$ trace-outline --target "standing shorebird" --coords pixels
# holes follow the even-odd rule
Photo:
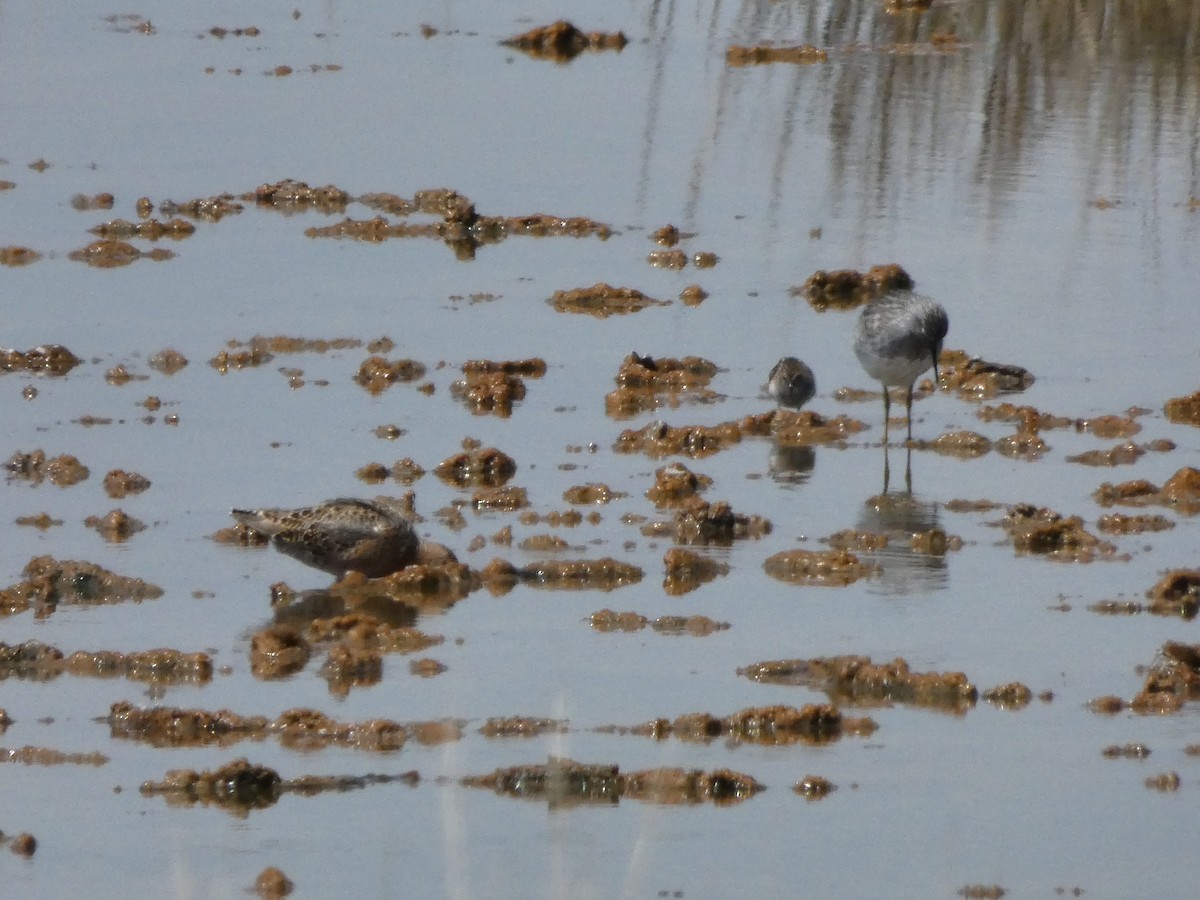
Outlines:
[[[784,357],[777,362],[770,372],[767,384],[768,393],[781,406],[798,410],[815,394],[815,379],[810,367],[796,357]]]
[[[381,577],[400,570],[417,561],[419,554],[419,540],[410,523],[399,511],[381,503],[351,498],[338,498],[310,507],[295,509],[279,509],[231,510],[231,515],[243,525],[269,536],[279,551],[308,565],[340,577],[349,571],[359,572],[369,578]]]
[[[886,295],[865,305],[856,327],[854,349],[859,361],[870,376],[882,384],[885,414],[884,425],[884,446],[888,444],[888,421],[890,410],[889,386],[906,387],[907,438],[912,439],[911,408],[916,378],[933,366],[936,384],[938,376],[937,361],[948,329],[948,317],[943,307],[929,298],[909,292],[901,292]]]

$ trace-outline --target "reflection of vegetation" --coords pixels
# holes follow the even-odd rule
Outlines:
[[[916,172],[979,184],[991,209],[1017,191],[1040,163],[1038,152],[1047,147],[1076,158],[1085,200],[1102,209],[1116,204],[1139,160],[1155,161],[1171,153],[1175,134],[1184,136],[1191,167],[1176,199],[1181,204],[1196,194],[1200,100],[1196,45],[1200,39],[1200,8],[1185,2],[1146,3],[1127,0],[1074,4],[1048,0],[1002,0],[906,8],[871,0],[799,5],[747,0],[729,23],[712,14],[709,53],[723,58],[729,47],[813,45],[829,53],[828,64],[812,67],[787,66],[727,67],[718,75],[716,104],[705,148],[698,151],[692,185],[699,192],[720,132],[744,130],[749,118],[777,151],[769,164],[772,208],[781,203],[781,183],[792,171],[812,171],[813,159],[800,160],[798,134],[827,133],[829,141],[830,204],[857,200],[866,187],[864,214],[888,208],[932,186]],[[658,8],[647,27],[653,44],[668,52],[670,17]]]

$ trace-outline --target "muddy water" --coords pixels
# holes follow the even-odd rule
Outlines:
[[[1198,431],[1162,411],[1198,388],[1191,294],[1196,282],[1196,15],[1187,5],[969,3],[887,11],[881,3],[298,8],[140,6],[136,17],[46,6],[7,10],[1,25],[0,247],[25,247],[42,255],[0,271],[0,345],[64,344],[83,362],[65,375],[0,373],[1,456],[71,454],[89,468],[86,480],[66,486],[12,477],[0,487],[0,583],[17,585],[32,557],[90,562],[163,589],[158,599],[80,604],[95,582],[76,578],[58,602],[4,616],[5,645],[37,640],[62,651],[207,653],[211,678],[8,667],[0,693],[5,746],[68,753],[1,767],[0,831],[33,834],[37,852],[5,862],[5,880],[23,895],[235,896],[277,865],[303,896],[1183,896],[1191,885],[1188,796],[1199,788],[1194,703],[1155,716],[1123,708],[1108,716],[1088,705],[1105,695],[1133,701],[1165,643],[1200,641],[1187,616],[1098,613],[1107,599],[1145,605],[1162,572],[1195,566],[1196,524],[1185,503],[1105,508],[1093,496],[1101,483],[1146,479],[1158,487],[1197,459]],[[276,620],[303,622],[311,594],[272,609],[272,584],[300,592],[330,588],[329,577],[271,550],[213,541],[232,508],[413,492],[422,536],[448,545],[476,573],[498,557],[519,568],[590,559],[592,575],[547,586],[531,580],[368,607],[398,625],[445,639],[411,654],[385,653],[372,684],[326,679],[327,642],[296,675],[268,680],[254,674],[252,636]],[[968,401],[948,388],[915,404],[916,449],[889,448],[888,499],[878,394],[856,402],[842,388],[874,391],[851,351],[854,312],[819,311],[791,290],[819,271],[898,263],[950,312],[949,349],[1026,369],[1037,379],[1019,394]],[[771,411],[762,385],[780,356],[802,357],[818,387],[809,409],[868,428],[817,446],[782,446],[754,429],[709,456],[617,452],[625,430],[718,425]],[[279,718],[287,709],[316,709],[343,726],[390,719],[406,737],[391,751],[348,739],[289,741],[264,726],[219,742],[121,737],[108,718],[113,703]],[[1019,681],[1033,698],[1021,707],[754,680],[737,670],[772,660],[902,657],[913,674],[962,674],[980,692]],[[240,209],[179,239],[126,238],[142,255],[127,266],[100,268],[70,258],[114,218],[137,222],[139,197],[162,204],[231,195]],[[719,371],[700,388],[619,420],[605,413],[623,359],[700,356]],[[512,221],[475,246],[443,237],[477,219],[432,206],[403,215],[359,201],[450,188],[473,204],[475,217],[581,217],[610,227],[609,237],[525,234]],[[717,720],[754,707],[831,705],[874,726],[821,735],[741,732],[727,722],[702,739],[681,729],[627,730],[703,712]],[[773,527],[757,537],[724,538],[716,525],[684,525],[644,497],[660,467],[681,463],[713,481],[699,496]],[[529,505],[519,512],[475,508],[476,487],[458,488],[433,475],[470,438],[512,456]],[[1015,423],[976,415],[1004,400],[1062,418],[1038,457],[936,453],[920,442],[963,430],[993,443],[1018,433]],[[472,409],[455,395],[466,361],[543,359],[507,417]],[[563,16],[584,30],[626,35],[622,49],[586,50],[570,62],[536,58],[499,42]],[[768,575],[764,563],[786,551],[848,546],[869,571],[850,584],[795,583]],[[1082,528],[1111,547],[1055,559],[1013,522],[1000,526],[1015,503],[1080,517]],[[242,757],[279,775],[244,781],[231,804],[209,794],[156,794],[169,770],[214,772]],[[605,316],[557,309],[554,294],[599,283],[641,291],[660,304]],[[686,592],[664,586],[664,553],[705,527],[719,531],[687,548],[716,565],[715,576]],[[337,186],[350,201],[333,205],[261,204],[238,196],[283,179]],[[333,347],[276,347],[272,360],[223,373],[209,362],[258,335],[336,341]],[[640,791],[641,779],[540,768],[552,756],[624,774],[672,767],[698,771],[689,788]],[[426,372],[370,394],[353,377],[375,352]],[[1160,444],[1126,466],[1094,467],[1067,460],[1127,441]],[[380,215],[400,228],[376,241],[304,234]],[[409,458],[427,472],[413,483],[364,484],[360,468]],[[1104,513],[1160,515],[1175,527],[1111,536],[1097,524]],[[480,733],[490,718],[536,716],[560,723],[531,737]],[[84,522],[119,508],[148,527],[112,542]],[[649,265],[660,226],[682,231],[683,269]],[[647,624],[663,616],[704,616],[730,627],[703,634],[665,633]],[[1137,434],[1103,438],[1081,427],[1101,415],[1130,416]],[[115,500],[103,489],[108,472],[145,476],[149,489]],[[344,781],[306,792],[301,777],[417,773],[397,781]],[[600,482],[616,495],[606,504],[571,506],[569,488]],[[603,609],[644,616],[629,632],[592,627]],[[598,560],[640,567],[642,578],[605,582]],[[792,787],[820,775],[837,787],[820,801]],[[190,362],[171,376],[151,366],[172,347]],[[713,773],[733,771],[767,789],[751,794]],[[752,48],[813,46],[767,63]],[[525,766],[523,778],[460,780]],[[110,192],[111,209],[71,201]],[[17,524],[19,516],[62,521],[45,529]],[[678,298],[698,284],[708,298],[688,305]],[[716,266],[697,267],[694,253],[716,253]]]

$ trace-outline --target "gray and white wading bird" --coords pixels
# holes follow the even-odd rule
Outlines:
[[[795,357],[784,357],[777,362],[770,372],[767,384],[768,394],[781,406],[798,410],[815,394],[815,378],[809,366]]]
[[[855,331],[854,350],[865,371],[883,386],[884,412],[884,446],[888,444],[888,421],[890,410],[889,385],[906,388],[907,439],[912,440],[911,410],[914,384],[917,378],[932,366],[936,385],[938,377],[938,358],[950,323],[943,307],[931,299],[911,292],[898,292],[886,295],[866,305],[860,315]]]

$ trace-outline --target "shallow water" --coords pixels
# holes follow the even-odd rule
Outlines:
[[[105,766],[0,767],[0,831],[35,835],[37,854],[4,862],[5,882],[29,898],[85,893],[194,897],[239,895],[268,864],[282,867],[303,896],[764,896],[942,897],[969,885],[1002,885],[1012,897],[1082,889],[1088,898],[1189,895],[1196,714],[1097,716],[1085,704],[1105,694],[1131,699],[1165,640],[1195,641],[1195,624],[1172,617],[1096,615],[1091,602],[1141,598],[1165,569],[1195,565],[1196,521],[1168,509],[1173,531],[1111,538],[1128,560],[1079,564],[1016,555],[991,513],[948,512],[952,498],[1044,505],[1096,527],[1100,482],[1166,478],[1197,461],[1198,431],[1166,421],[1162,403],[1198,389],[1192,294],[1197,280],[1197,15],[1190,5],[965,3],[888,16],[877,2],[841,4],[442,4],[271,9],[219,4],[140,6],[154,33],[67,4],[0,12],[0,78],[5,84],[0,246],[27,245],[44,258],[0,271],[0,345],[64,344],[86,361],[64,378],[0,374],[1,453],[74,453],[92,472],[75,487],[0,485],[0,580],[12,585],[33,555],[90,561],[163,587],[160,600],[7,616],[0,640],[87,649],[208,651],[219,672],[203,687],[75,677],[3,680],[4,744],[106,754]],[[415,624],[447,641],[425,652],[448,667],[434,679],[409,674],[407,656],[385,656],[383,682],[336,697],[318,674],[323,653],[286,681],[260,681],[249,671],[249,636],[271,620],[270,584],[323,589],[330,579],[277,553],[214,543],[231,506],[284,505],[405,490],[356,480],[359,466],[408,457],[429,471],[414,486],[421,531],[479,569],[496,555],[522,566],[542,557],[516,547],[524,536],[554,532],[573,545],[566,558],[613,556],[645,570],[641,582],[611,592],[516,589],[499,598],[483,590]],[[848,528],[881,529],[867,502],[884,488],[879,403],[836,400],[839,387],[872,388],[850,350],[854,312],[819,312],[787,291],[818,269],[859,268],[897,261],[951,313],[948,347],[1031,370],[1037,383],[1010,401],[1085,419],[1144,406],[1138,444],[1166,437],[1178,446],[1113,470],[1072,464],[1065,457],[1116,443],[1066,429],[1048,430],[1041,460],[911,453],[911,480],[922,523],[963,539],[963,549],[928,558],[888,547],[878,576],[843,588],[796,587],[766,577],[765,559]],[[715,424],[770,409],[761,383],[784,354],[802,356],[818,375],[812,409],[869,423],[846,447],[817,446],[800,477],[779,477],[769,438],[752,438],[687,466],[714,479],[705,496],[772,521],[768,537],[698,550],[728,564],[730,573],[678,598],[661,587],[666,538],[647,538],[624,515],[664,518],[643,496],[664,461],[611,450],[620,432],[650,423]],[[288,177],[359,193],[453,187],[488,215],[584,216],[613,226],[610,239],[512,236],[465,259],[431,238],[362,242],[304,237],[343,216],[247,208],[168,246],[177,256],[103,271],[69,259],[101,221],[135,218],[134,203],[241,193]],[[735,671],[756,661],[844,654],[906,659],[915,671],[962,672],[982,690],[1015,680],[1054,697],[1010,712],[981,701],[962,716],[906,706],[842,710],[876,720],[877,732],[813,747],[662,741],[594,730],[699,712],[826,702],[816,690],[751,683]],[[464,720],[461,739],[382,754],[351,750],[291,751],[275,740],[169,751],[112,738],[102,718],[118,700],[265,715],[311,706],[342,722]],[[551,806],[460,786],[457,779],[556,755],[633,770],[663,766],[744,771],[769,789],[739,804]],[[600,523],[563,529],[465,508],[467,528],[454,533],[433,513],[468,496],[431,474],[469,436],[512,455],[535,512],[564,511],[567,487],[597,481],[628,495],[600,508]],[[174,807],[137,789],[174,768],[213,769],[239,756],[294,776],[418,770],[421,782],[282,799],[240,818],[213,807]],[[268,365],[221,375],[206,361],[253,334],[396,341],[388,356],[424,362],[431,395],[403,383],[372,397],[352,381],[367,348],[278,356]],[[603,413],[619,364],[631,352],[712,359],[719,399],[615,420]],[[472,413],[450,393],[465,360],[536,357],[549,365],[508,419]],[[567,65],[529,58],[497,42],[555,17],[630,37],[622,52],[585,53]],[[670,304],[604,320],[554,311],[549,295],[601,281],[637,288]],[[601,609],[708,616],[732,627],[705,637],[595,632],[587,617]],[[915,404],[917,437],[971,429],[995,440],[1013,431],[946,391]],[[718,254],[714,269],[649,267],[650,233],[668,222],[691,234],[681,248]],[[815,44],[830,54],[823,64],[727,65],[731,44]],[[489,716],[568,718],[567,734],[497,740],[477,733]],[[151,526],[122,544],[108,544],[82,521],[118,506]],[[153,487],[117,502],[103,494],[104,472],[140,471]],[[815,803],[790,790],[806,774],[825,775],[839,790]],[[165,346],[191,360],[170,378],[146,365]],[[74,211],[71,196],[113,192],[113,210]],[[1141,741],[1149,760],[1104,759],[1103,747]],[[1178,792],[1148,790],[1143,780],[1170,770],[1182,776]],[[113,387],[104,373],[119,362],[149,379]],[[65,524],[41,532],[12,520],[44,511]],[[906,451],[890,448],[891,489],[902,489]],[[467,546],[512,524],[514,546]],[[695,308],[676,299],[693,282],[711,295]],[[208,29],[253,26],[260,36],[213,38]],[[164,401],[151,425],[139,403],[152,393]],[[406,430],[395,442],[374,436],[388,422]],[[290,388],[285,367],[303,369],[304,387]]]

